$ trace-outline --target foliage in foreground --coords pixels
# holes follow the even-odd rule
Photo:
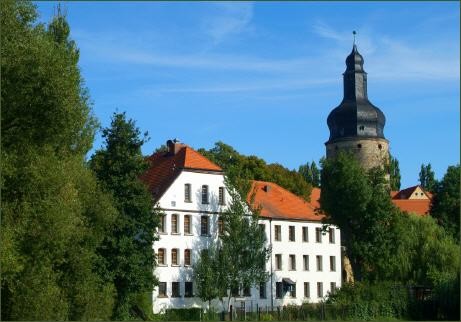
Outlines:
[[[1,320],[61,320],[110,319],[114,295],[114,287],[112,283],[103,279],[100,271],[101,258],[96,251],[104,237],[113,227],[116,211],[112,204],[111,196],[104,192],[94,176],[84,163],[85,155],[91,146],[96,128],[91,112],[88,95],[78,68],[78,51],[73,41],[69,39],[69,27],[64,17],[58,14],[48,26],[36,24],[37,11],[31,2],[6,0],[1,2],[1,98],[2,102],[1,153],[2,224],[1,229]]]
[[[206,302],[218,297],[221,300],[223,311],[227,311],[231,300],[235,295],[233,290],[243,290],[267,281],[268,277],[265,264],[270,256],[271,250],[266,243],[265,232],[260,228],[258,220],[258,212],[254,210],[253,214],[248,214],[249,210],[245,203],[241,200],[240,195],[226,182],[231,199],[229,206],[219,215],[223,225],[223,231],[208,248],[202,252],[194,267],[194,275],[197,285],[197,295]],[[225,301],[227,298],[227,306]]]
[[[152,291],[156,281],[152,272],[155,267],[155,263],[152,251],[152,243],[158,239],[155,230],[158,224],[160,213],[153,205],[152,198],[146,186],[138,179],[146,170],[148,165],[141,153],[141,147],[147,139],[146,135],[141,139],[140,132],[133,120],[127,120],[125,113],[114,113],[110,127],[103,129],[102,135],[105,140],[105,146],[94,154],[90,162],[91,167],[105,190],[112,195],[117,212],[115,227],[105,236],[102,246],[98,249],[105,261],[106,279],[114,283],[117,294],[113,318],[123,320],[133,316],[133,310],[151,311],[151,307],[141,308],[137,301],[137,295]]]

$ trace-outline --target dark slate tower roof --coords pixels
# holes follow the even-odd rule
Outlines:
[[[346,59],[346,70],[343,74],[344,90],[344,97],[339,106],[332,110],[327,119],[327,123],[330,131],[329,143],[345,138],[380,138],[385,139],[383,131],[385,123],[385,117],[382,111],[368,100],[367,93],[367,74],[363,68],[364,61],[357,49],[356,45],[354,44],[352,51]]]

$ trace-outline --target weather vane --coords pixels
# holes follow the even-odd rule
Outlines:
[[[356,35],[357,34],[355,30],[351,33],[353,33],[353,45],[355,45]]]

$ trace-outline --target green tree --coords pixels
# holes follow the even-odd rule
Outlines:
[[[268,274],[265,265],[271,254],[271,247],[267,244],[265,234],[259,225],[258,210],[253,210],[251,215],[246,203],[242,201],[238,192],[227,183],[228,190],[231,197],[231,202],[225,211],[220,214],[223,225],[223,232],[213,245],[209,246],[209,251],[203,252],[196,265],[199,269],[196,273],[198,288],[203,291],[204,299],[209,301],[217,296],[221,301],[223,310],[228,311],[231,298],[235,296],[232,290],[250,288],[268,280]],[[206,263],[211,263],[212,271],[204,268]]]
[[[395,191],[399,191],[401,186],[401,177],[398,160],[391,155],[390,154],[389,166],[390,184],[391,190]]]
[[[159,208],[154,208],[153,201],[147,187],[138,179],[147,169],[148,165],[141,153],[141,146],[147,141],[147,132],[142,138],[140,131],[133,120],[127,120],[125,113],[114,113],[110,127],[103,129],[102,135],[105,140],[105,146],[93,155],[90,162],[91,167],[104,188],[111,193],[114,199],[114,205],[118,212],[115,227],[105,239],[100,251],[106,262],[107,272],[107,277],[113,281],[117,292],[117,298],[113,316],[114,319],[127,319],[132,317],[132,311],[141,309],[136,301],[140,293],[151,292],[156,281],[153,274],[155,263],[152,251],[153,242],[159,238],[154,232],[158,225],[160,213]]]
[[[435,178],[435,174],[431,167],[430,163],[426,164],[428,165],[421,164],[421,169],[419,175],[419,180],[420,184],[426,191],[435,192],[437,187],[437,182]]]
[[[372,169],[367,175],[351,154],[341,153],[334,159],[327,159],[323,160],[321,180],[322,192],[320,199],[321,209],[327,215],[326,224],[336,224],[341,230],[345,245],[347,254],[350,260],[356,279],[360,280],[364,278],[376,279],[386,273],[386,260],[390,255],[391,247],[389,237],[389,226],[394,208],[391,202],[388,189],[383,170],[378,168]]]
[[[442,225],[459,243],[460,237],[460,166],[459,164],[455,166],[449,166],[446,173],[435,191],[434,197],[430,212],[433,217],[437,219],[440,225]]]
[[[254,156],[247,156],[239,154],[234,148],[222,142],[217,142],[211,150],[200,149],[197,151],[223,168],[231,184],[236,187],[241,196],[245,199],[251,187],[250,180],[258,180],[274,182],[297,195],[302,197],[308,200],[312,189],[312,185],[306,182],[303,176],[295,170],[290,170],[279,164],[267,164],[264,160]]]
[[[216,269],[219,262],[218,260],[217,249],[213,247],[201,250],[199,259],[194,265],[194,280],[196,281],[197,291],[196,295],[204,301],[208,302],[210,309],[211,307],[211,301],[214,299],[219,297],[219,289],[215,286],[219,285],[219,273]]]
[[[98,269],[101,260],[96,251],[106,233],[111,230],[115,215],[110,196],[102,191],[92,173],[85,165],[84,158],[92,143],[96,123],[91,114],[87,93],[77,65],[78,55],[67,47],[69,40],[69,27],[62,15],[55,16],[48,27],[36,23],[37,11],[29,1],[1,1],[1,102],[2,106],[1,175],[2,210],[1,241],[1,318],[16,320],[55,320],[110,319],[113,299],[113,284],[101,278]],[[59,41],[53,34],[53,27],[56,32],[66,29]]]
[[[312,163],[307,162],[305,165],[301,165],[298,170],[299,173],[303,176],[306,181],[314,187],[319,187],[320,185],[320,171],[317,166],[314,160]]]

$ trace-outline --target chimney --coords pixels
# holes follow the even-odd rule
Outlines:
[[[168,150],[168,154],[173,155],[177,154],[180,150],[181,148],[185,146],[184,144],[180,143],[180,141],[176,139],[172,140],[169,140],[166,142]]]

